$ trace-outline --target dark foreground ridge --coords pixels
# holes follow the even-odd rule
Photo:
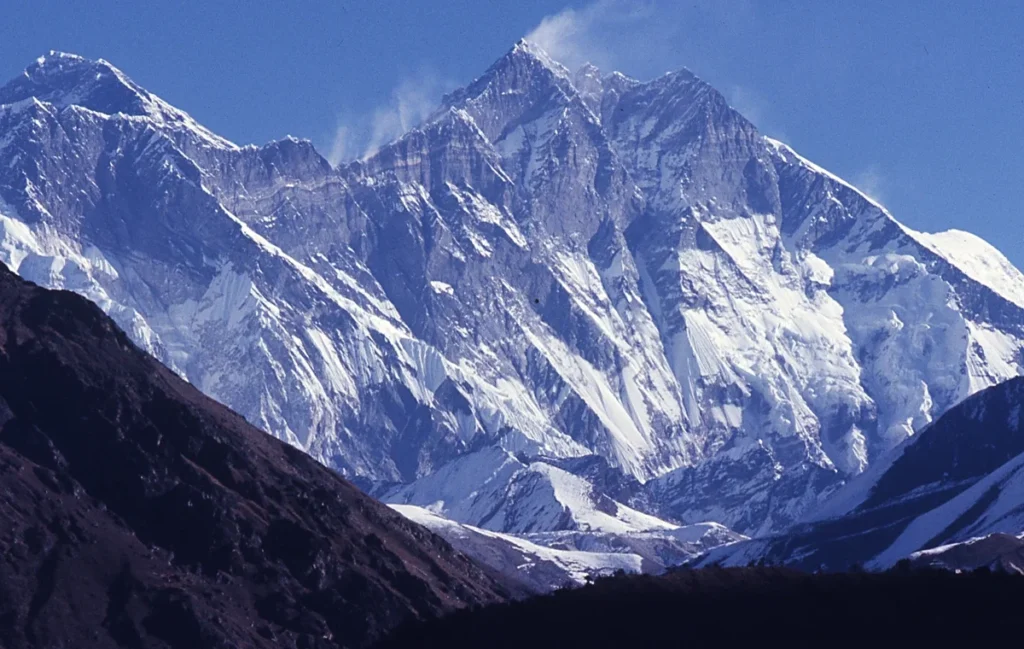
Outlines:
[[[590,587],[455,614],[441,619],[401,628],[374,649],[441,648],[558,648],[695,647],[978,646],[981,638],[1012,637],[1024,596],[1024,577],[986,571],[958,574],[949,571],[900,569],[884,573],[805,573],[783,568],[707,568],[698,570],[681,570],[662,576],[627,576],[602,579]]]
[[[48,291],[22,281],[0,264],[0,648],[9,649],[77,648],[362,647],[409,618],[427,618],[466,606],[501,601],[505,590],[440,539],[379,504],[304,454],[253,428],[235,413],[207,398],[140,350],[95,305],[72,293]]]

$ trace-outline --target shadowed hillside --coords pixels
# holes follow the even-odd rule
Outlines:
[[[356,488],[303,453],[255,429],[230,410],[210,400],[140,350],[95,305],[72,293],[42,290],[0,267],[0,648],[16,649],[137,647],[187,649],[218,647],[359,647],[407,619],[430,617],[465,606],[501,600],[507,592],[444,541],[359,492]]]

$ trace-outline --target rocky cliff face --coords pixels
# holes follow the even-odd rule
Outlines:
[[[109,64],[56,53],[43,57],[0,91],[0,258],[18,273],[43,285],[74,289],[98,303],[141,345],[205,392],[242,413],[251,421],[386,496],[402,484],[403,502],[417,502],[418,482],[449,466],[481,466],[463,456],[499,450],[524,466],[576,467],[601,497],[681,524],[715,519],[749,535],[783,528],[950,406],[977,390],[1020,373],[1024,337],[1024,277],[990,246],[963,233],[922,234],[909,229],[856,189],[759,132],[707,84],[684,70],[645,83],[588,67],[574,74],[523,41],[466,88],[452,94],[426,123],[365,160],[334,169],[306,142],[288,139],[261,147],[236,147],[134,84]],[[469,511],[479,477],[465,475],[436,512]],[[568,516],[547,516],[548,527],[579,526]],[[572,510],[553,488],[549,509]]]

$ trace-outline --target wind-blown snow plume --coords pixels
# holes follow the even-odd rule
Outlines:
[[[574,70],[588,61],[600,68],[635,71],[639,69],[656,74],[667,70],[651,69],[653,63],[674,59],[665,54],[678,51],[679,42],[687,38],[684,30],[701,29],[708,25],[731,25],[748,19],[755,13],[748,0],[703,0],[681,3],[658,0],[597,0],[580,8],[567,8],[545,17],[527,34],[526,39],[538,45],[554,59]]]
[[[601,66],[614,65],[615,53],[608,45],[601,35],[611,28],[633,27],[650,22],[655,15],[655,5],[651,2],[623,2],[619,0],[599,0],[580,9],[567,8],[558,13],[547,16],[527,35],[526,39],[537,44],[556,60],[573,69],[588,62]]]
[[[353,115],[342,115],[333,137],[327,158],[333,166],[359,158],[365,158],[373,154],[382,146],[396,139],[421,123],[439,104],[441,96],[455,87],[454,82],[444,79],[440,75],[428,70],[417,75],[404,78],[392,90],[388,101],[364,113]]]
[[[336,167],[343,162],[352,158],[350,127],[342,123],[336,129],[328,154],[327,158],[331,165]]]
[[[872,164],[853,176],[853,183],[866,194],[879,203],[885,203],[885,192],[887,184],[887,179],[877,164]]]
[[[392,91],[391,101],[386,105],[376,108],[373,112],[370,124],[369,136],[363,151],[363,157],[371,155],[384,145],[396,139],[411,129],[416,127],[438,106],[440,98],[445,92],[454,88],[455,84],[441,79],[432,72],[418,76],[406,78]]]
[[[734,84],[725,91],[726,98],[732,107],[757,126],[760,131],[784,142],[788,142],[789,138],[774,120],[769,102],[759,93],[749,86]]]

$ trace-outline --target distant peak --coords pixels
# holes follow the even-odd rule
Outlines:
[[[255,149],[266,162],[273,163],[279,160],[284,160],[286,165],[291,168],[302,168],[323,174],[329,173],[332,168],[330,164],[316,149],[312,142],[308,139],[287,135],[285,137],[271,142]]]
[[[57,60],[62,61],[84,62],[88,60],[79,55],[56,50],[49,50],[47,53],[37,58],[35,63],[38,65],[43,65],[47,62]]]
[[[510,73],[517,76],[525,72],[531,76],[539,73],[543,76],[550,76],[558,83],[571,80],[571,74],[568,69],[550,57],[544,49],[534,42],[521,38],[506,54],[499,59],[480,77],[467,87],[467,91],[484,83],[485,85],[495,78],[505,78]]]
[[[526,57],[534,60],[550,70],[559,76],[565,77],[569,77],[569,71],[563,65],[556,61],[540,46],[536,43],[521,37],[514,45],[505,58],[521,58]]]
[[[287,152],[292,154],[299,153],[305,155],[314,154],[319,157],[319,153],[316,150],[312,141],[306,138],[300,138],[289,134],[279,139],[269,142],[257,149],[266,152]]]
[[[616,80],[633,83],[640,83],[638,80],[623,73],[618,71],[614,71],[607,75],[607,79],[611,79]]]
[[[688,83],[690,82],[697,81],[706,85],[709,85],[692,72],[692,71],[685,67],[682,67],[677,69],[667,71],[659,78],[668,81],[680,81]]]
[[[0,103],[6,104],[33,98],[59,106],[77,105],[100,113],[109,114],[121,113],[135,115],[143,115],[147,113],[149,98],[147,93],[111,64],[103,59],[92,60],[73,54],[52,50],[38,58],[24,70],[22,74],[0,89]]]
[[[509,51],[490,66],[486,72],[467,86],[444,96],[442,100],[442,107],[433,117],[440,116],[447,107],[464,108],[466,102],[482,95],[490,89],[507,87],[532,88],[535,93],[539,88],[555,86],[562,92],[572,92],[571,75],[566,68],[554,60],[537,44],[525,39],[519,39]]]
[[[100,74],[107,74],[111,75],[121,82],[131,86],[137,91],[142,92],[142,89],[137,86],[120,70],[108,61],[102,58],[93,60],[76,54],[55,50],[51,50],[38,58],[24,72],[25,76],[38,78],[42,76],[57,74],[61,72],[90,70]]]
[[[527,53],[542,52],[544,51],[535,43],[524,38],[521,38],[517,40],[512,49],[513,52],[523,52]]]
[[[289,145],[312,146],[312,141],[308,138],[302,138],[288,134],[276,142]]]
[[[187,129],[197,134],[210,145],[223,148],[235,148],[234,144],[214,135],[197,123],[189,116],[142,88],[114,65],[103,59],[92,60],[75,54],[52,50],[38,58],[17,77],[0,88],[0,105],[13,104],[30,100],[47,103],[60,109],[75,106],[106,115],[122,115],[149,118],[155,125],[168,130]]]

